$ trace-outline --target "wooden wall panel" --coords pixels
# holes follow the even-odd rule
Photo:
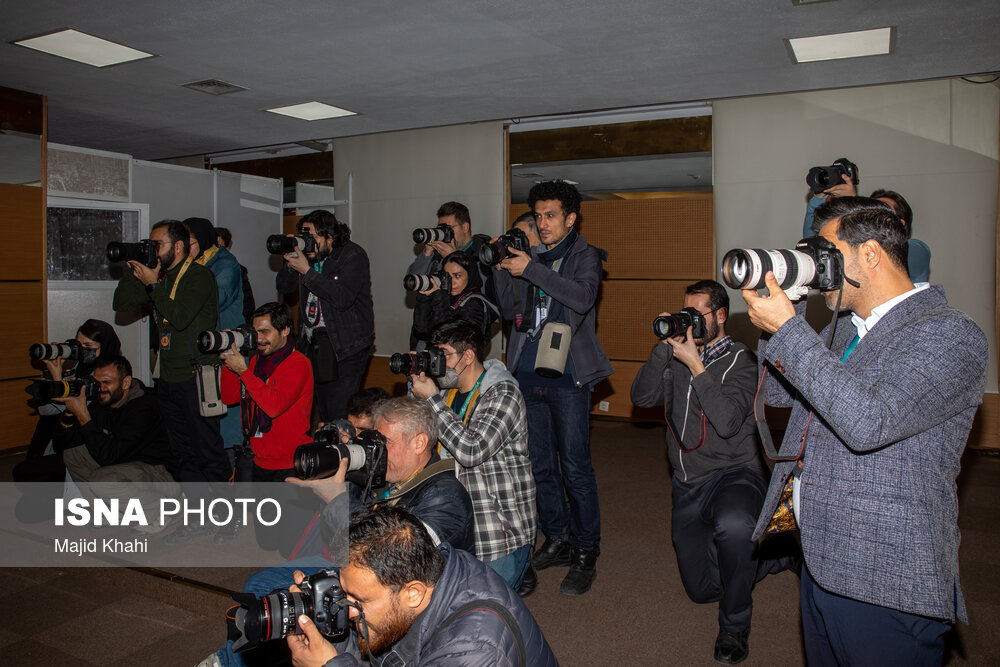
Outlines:
[[[20,378],[38,375],[39,371],[33,368],[29,362],[28,349],[32,343],[45,342],[43,325],[45,297],[43,284],[39,282],[0,282],[0,301],[11,316],[0,319],[0,338],[4,343],[4,353],[0,355],[0,379]]]
[[[657,340],[652,332],[652,321],[661,311],[675,312],[680,309],[683,299],[683,292],[689,281],[665,281],[645,280],[609,281],[603,282],[598,305],[597,333],[608,357],[613,360],[644,361]]]
[[[389,366],[389,357],[383,356],[374,356],[370,358],[362,387],[379,387],[385,390],[392,396],[405,396],[407,389],[407,380],[405,376],[391,373]]]
[[[632,200],[586,201],[581,207],[579,230],[591,244],[607,251],[606,279],[668,279],[693,281],[715,276],[714,255],[715,249],[712,193],[708,192],[661,199]]]
[[[45,197],[45,189],[38,187],[20,185],[0,184],[0,209],[3,215],[3,231],[5,247],[17,250],[5,252],[3,262],[0,262],[0,280],[40,280],[44,279],[45,261],[44,257],[45,239],[44,219]]]
[[[639,421],[648,421],[663,422],[663,413],[662,408],[637,408],[630,401],[630,389],[633,381],[639,369],[643,364],[639,362],[613,361],[614,374],[596,386],[593,393],[593,403],[591,414],[597,416],[613,417]],[[608,404],[606,410],[602,409],[602,401]]]
[[[3,428],[4,437],[0,446],[0,450],[11,449],[22,449],[27,448],[37,422],[37,413],[34,408],[30,407],[27,401],[29,397],[24,390],[28,383],[25,379],[0,381],[0,422]]]

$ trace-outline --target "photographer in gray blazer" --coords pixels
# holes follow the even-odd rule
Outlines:
[[[767,404],[793,407],[755,536],[765,533],[785,488],[789,486],[806,564],[802,574],[801,605],[805,648],[808,664],[942,664],[945,635],[955,618],[968,621],[959,581],[956,477],[972,421],[983,394],[988,354],[986,337],[969,317],[948,305],[941,286],[914,286],[907,273],[907,234],[897,215],[886,204],[869,198],[841,197],[828,202],[815,211],[820,234],[843,255],[843,286],[824,293],[828,307],[841,309],[829,350],[825,343],[829,327],[821,335],[812,330],[768,271],[768,298],[744,289],[751,321],[766,332],[758,350],[765,374]]]

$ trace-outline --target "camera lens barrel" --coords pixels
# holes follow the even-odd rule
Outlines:
[[[761,289],[765,287],[765,276],[768,271],[772,271],[780,287],[784,290],[789,290],[812,284],[816,275],[816,262],[812,256],[799,250],[781,249],[772,250],[754,249],[732,249],[723,258],[722,271],[724,281],[731,289]]]
[[[432,228],[419,228],[414,230],[412,235],[414,243],[425,244],[432,242],[451,242],[454,237],[454,232],[451,226],[445,225],[439,225]]]
[[[203,353],[221,353],[227,351],[231,345],[236,344],[238,348],[242,347],[244,341],[244,337],[242,333],[235,331],[216,331],[208,330],[200,333],[198,337],[198,342],[199,350]]]
[[[498,265],[504,259],[504,247],[500,244],[499,240],[496,242],[485,244],[479,249],[479,261],[483,264],[490,266]]]
[[[342,456],[340,444],[312,443],[298,446],[293,455],[293,466],[297,476],[301,479],[321,479],[331,476],[337,472]]]
[[[425,291],[430,289],[435,286],[440,287],[440,280],[438,276],[425,274],[408,274],[404,277],[403,286],[408,291]]]
[[[65,343],[57,343],[53,344],[45,343],[32,344],[29,349],[29,355],[32,360],[53,360],[61,358],[66,359],[71,359],[75,358],[75,347],[68,341]]]
[[[270,254],[281,255],[302,250],[304,250],[307,244],[304,237],[298,236],[272,235],[266,239],[266,249]]]

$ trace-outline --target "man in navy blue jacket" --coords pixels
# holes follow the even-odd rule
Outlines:
[[[349,564],[340,570],[340,580],[351,609],[352,630],[346,639],[334,645],[321,636],[308,616],[299,616],[298,623],[304,634],[287,636],[295,667],[317,666],[334,667],[362,664],[362,655],[379,657],[371,664],[414,665],[531,665],[535,667],[554,667],[558,664],[538,624],[521,600],[496,573],[469,554],[445,544],[436,547],[421,522],[404,510],[382,506],[376,510],[355,515],[350,524]],[[302,582],[302,573],[296,573],[297,584]]]

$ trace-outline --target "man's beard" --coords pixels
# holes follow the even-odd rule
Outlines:
[[[357,625],[355,629],[358,633],[358,640],[361,653],[365,656],[380,654],[386,650],[404,637],[412,625],[416,615],[409,616],[399,606],[398,601],[394,598],[391,604],[390,612],[385,621],[377,627],[368,625],[369,638],[373,640],[369,646]]]
[[[167,250],[165,254],[161,256],[161,268],[165,270],[171,267],[175,260],[175,254],[174,247],[171,245]]]
[[[116,404],[123,398],[124,394],[123,388],[120,386],[112,392],[111,391],[106,401],[102,392],[99,402],[102,406],[107,406]]]

